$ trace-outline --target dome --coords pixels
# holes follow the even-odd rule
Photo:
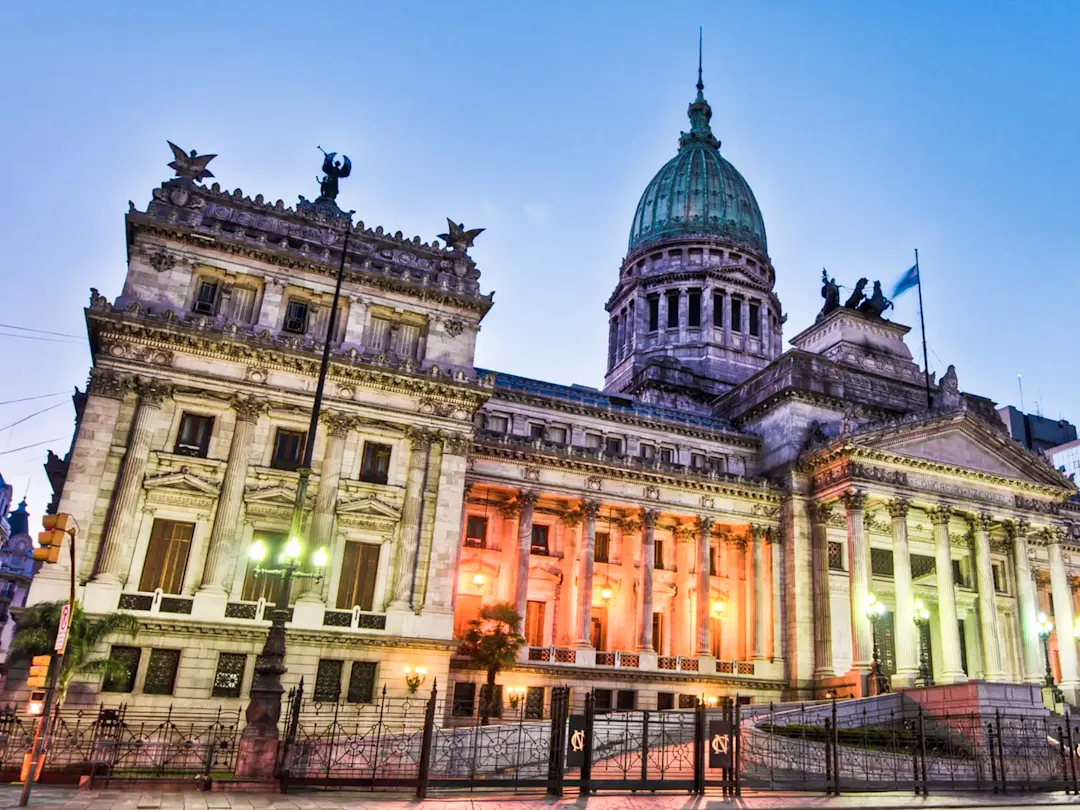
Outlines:
[[[630,253],[658,240],[693,235],[722,236],[745,244],[767,254],[766,232],[759,206],[747,182],[733,166],[719,154],[719,142],[710,129],[711,109],[704,98],[699,68],[698,95],[688,110],[692,130],[680,136],[678,154],[664,165],[648,185],[638,203],[630,234],[628,249]]]

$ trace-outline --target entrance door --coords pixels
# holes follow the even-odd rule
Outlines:
[[[546,603],[541,601],[528,601],[526,606],[525,627],[524,636],[528,645],[532,647],[544,647],[544,620]]]
[[[895,639],[895,616],[892,612],[882,615],[878,622],[878,634],[879,656],[882,670],[885,674],[892,675],[896,673]]]
[[[591,622],[591,643],[594,649],[599,650],[604,650],[604,645],[605,637],[603,621],[597,617],[592,617]]]

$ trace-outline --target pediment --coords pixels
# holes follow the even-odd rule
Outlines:
[[[338,514],[375,517],[395,521],[400,520],[400,510],[378,499],[373,493],[368,496],[340,504],[337,509]]]
[[[248,488],[245,493],[245,501],[252,503],[277,504],[291,506],[295,503],[296,495],[296,489],[290,486],[283,480],[275,484],[258,488]]]
[[[718,275],[719,279],[727,282],[744,284],[757,287],[761,287],[762,281],[760,278],[752,276],[740,269],[733,268],[722,270]]]
[[[180,469],[155,475],[148,475],[144,478],[143,487],[148,490],[170,490],[189,494],[216,495],[218,491],[218,487],[215,483],[193,473],[186,466]]]

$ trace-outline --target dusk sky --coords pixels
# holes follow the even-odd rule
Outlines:
[[[602,386],[608,325],[603,305],[614,286],[638,197],[654,173],[674,154],[696,81],[698,25],[704,26],[704,82],[722,152],[746,177],[761,204],[789,339],[810,324],[818,308],[822,266],[848,287],[862,274],[890,286],[920,251],[932,372],[956,364],[961,389],[1019,406],[1017,374],[1022,373],[1026,409],[1080,422],[1072,333],[1078,300],[1080,136],[1080,4],[1073,2],[757,2],[665,3],[6,3],[0,14],[3,187],[0,329],[7,384],[0,400],[0,428],[48,407],[52,409],[0,431],[0,472],[28,502],[36,523],[51,493],[41,467],[47,448],[66,453],[73,425],[70,391],[85,384],[90,361],[82,311],[94,286],[111,299],[119,294],[125,273],[124,217],[129,199],[143,209],[154,187],[171,176],[166,140],[219,157],[210,166],[222,186],[287,202],[318,195],[319,145],[354,160],[338,202],[367,224],[429,240],[445,230],[445,216],[485,229],[472,252],[496,303],[482,325],[476,365],[562,383]],[[914,291],[888,317],[913,326],[908,345],[922,362]]]

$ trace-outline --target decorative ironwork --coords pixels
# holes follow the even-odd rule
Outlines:
[[[147,612],[151,610],[154,596],[145,594],[135,594],[125,593],[120,596],[118,606],[118,610],[141,611]]]
[[[159,605],[160,612],[190,615],[192,611],[193,603],[193,599],[177,597],[162,596]]]
[[[640,666],[640,659],[639,655],[630,653],[619,653],[618,664],[621,667],[625,667],[636,668]]]
[[[597,666],[615,666],[615,652],[607,652],[599,651],[596,653],[595,664]]]
[[[894,562],[892,550],[879,548],[871,547],[870,552],[872,574],[876,576],[888,577],[890,578],[894,576]]]
[[[369,704],[374,700],[377,669],[377,663],[365,661],[352,661],[347,697],[348,702],[353,703]]]
[[[172,695],[181,656],[181,651],[177,649],[151,649],[142,691],[146,694],[159,695]]]
[[[679,658],[679,667],[681,671],[694,672],[699,672],[699,661],[695,658]]]
[[[258,608],[258,603],[231,602],[226,604],[225,616],[226,618],[255,620]]]
[[[912,554],[910,558],[912,579],[918,579],[933,574],[936,570],[936,561],[934,557],[930,556]]]
[[[102,692],[121,692],[128,693],[134,690],[138,668],[142,652],[140,648],[114,645],[110,651],[110,658],[119,665],[122,669],[107,674],[103,682]]]
[[[313,698],[317,702],[336,702],[340,698],[343,669],[343,660],[320,659],[318,663]]]
[[[352,611],[331,611],[329,610],[324,613],[323,626],[344,627],[348,628],[352,626],[352,619],[353,615]]]
[[[658,658],[657,665],[658,669],[672,671],[676,670],[677,664],[677,657],[662,656]]]
[[[360,613],[357,624],[357,629],[386,630],[386,614]]]
[[[680,694],[678,704],[680,709],[692,709],[696,707],[698,701],[696,695],[686,694]]]
[[[737,662],[737,674],[742,675],[755,675],[755,666],[753,662],[739,661],[741,662]]]
[[[828,541],[828,567],[832,570],[844,571],[843,558],[842,543],[838,542]]]
[[[572,649],[555,648],[555,663],[576,663],[576,651]]]
[[[718,661],[716,663],[717,673],[722,674],[734,674],[734,662],[730,661]]]
[[[237,698],[241,696],[241,687],[247,660],[247,654],[221,652],[219,656],[212,689],[212,697]]]
[[[528,652],[528,660],[533,661],[551,661],[552,653],[552,649],[547,647],[529,647]]]
[[[524,715],[525,719],[542,719],[544,715],[544,703],[545,691],[544,687],[533,687],[531,686],[527,688],[524,708]]]

